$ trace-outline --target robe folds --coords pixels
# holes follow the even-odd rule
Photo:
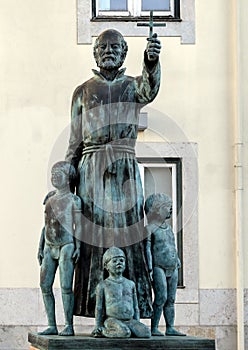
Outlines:
[[[76,238],[81,239],[81,252],[80,259],[75,269],[75,279],[74,292],[75,298],[74,315],[94,317],[96,285],[108,275],[102,265],[102,257],[105,250],[111,246],[116,246],[123,249],[126,255],[126,270],[124,275],[135,282],[136,286],[141,318],[149,318],[152,313],[151,288],[144,250],[144,233],[143,192],[138,165],[135,155],[135,147],[138,131],[138,121],[141,108],[153,100],[158,92],[160,81],[160,65],[158,61],[149,62],[145,53],[142,75],[137,77],[124,75],[125,69],[120,69],[113,81],[109,81],[97,71],[93,70],[94,76],[76,89],[72,99],[72,113],[70,139],[66,159],[74,165],[78,174],[76,182],[76,193],[82,200],[82,225],[81,236]]]

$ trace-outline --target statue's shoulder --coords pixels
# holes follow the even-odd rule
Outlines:
[[[72,193],[70,194],[73,201],[76,206],[77,207],[81,207],[81,198],[78,196]]]
[[[124,277],[123,279],[123,283],[124,283],[130,287],[130,288],[134,288],[135,287],[135,283],[131,280]]]
[[[92,77],[78,86],[76,88],[74,91],[73,96],[74,98],[79,96],[82,95],[83,95],[84,91],[89,89],[91,86],[95,84],[96,78],[94,75],[93,77]]]
[[[157,226],[153,223],[149,223],[149,224],[145,226],[145,230],[146,230],[148,236],[152,235],[157,229]]]
[[[132,76],[126,75],[123,76],[126,81],[130,81],[131,82],[135,80],[137,78]]]
[[[45,197],[43,203],[43,205],[46,205],[47,202],[54,194],[55,196],[56,190],[52,190],[54,191],[50,191]]]

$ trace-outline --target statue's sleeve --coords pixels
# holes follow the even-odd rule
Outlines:
[[[72,99],[71,114],[70,133],[69,146],[66,155],[66,161],[70,162],[75,168],[76,169],[81,158],[82,150],[82,86],[79,86],[75,91]]]
[[[147,55],[146,50],[144,53],[144,59],[142,75],[135,78],[134,85],[135,83],[135,90],[136,102],[144,104],[146,104],[153,101],[157,94],[159,90],[160,82],[160,75],[161,75],[159,59],[158,59],[154,61],[149,61]]]

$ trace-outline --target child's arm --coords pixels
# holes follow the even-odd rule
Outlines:
[[[39,244],[38,252],[37,256],[40,266],[42,263],[42,261],[44,257],[43,250],[44,250],[45,238],[45,226],[44,226],[41,233]],[[50,197],[51,197],[57,192],[55,191],[50,191],[46,196],[43,202],[43,205],[47,205],[46,204]]]
[[[73,256],[72,256],[75,261],[75,265],[78,261],[80,256],[80,251],[81,241],[80,241],[82,225],[81,223],[82,213],[82,207],[81,200],[78,196],[74,196],[74,205],[73,209],[74,221],[75,228],[74,232],[75,250]]]
[[[105,282],[102,282],[98,284],[96,290],[96,297],[95,316],[95,327],[93,331],[92,332],[92,336],[97,337],[98,337],[102,336],[102,332],[104,320],[105,312],[105,304],[104,291],[104,287],[103,283]]]
[[[138,321],[140,321],[140,313],[139,309],[137,296],[135,284],[133,286],[133,300],[134,314],[133,318]]]
[[[151,281],[153,280],[153,262],[151,250],[151,234],[152,234],[151,229],[148,224],[145,229],[146,229],[147,233],[146,231],[147,236],[146,243],[146,254],[148,269]]]
[[[40,242],[39,240],[39,245],[37,257],[40,265],[42,264],[42,262],[44,255],[43,253],[45,240],[45,228],[44,226],[41,233]]]

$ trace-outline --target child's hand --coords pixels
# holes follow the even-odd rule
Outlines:
[[[92,336],[96,338],[98,337],[102,337],[103,336],[102,333],[103,327],[97,327],[92,331],[91,336]]]
[[[74,262],[76,265],[78,261],[80,256],[80,248],[77,248],[74,252],[72,257],[74,261]]]
[[[39,263],[40,267],[41,266],[43,258],[44,258],[43,250],[41,249],[39,249],[37,256]]]

